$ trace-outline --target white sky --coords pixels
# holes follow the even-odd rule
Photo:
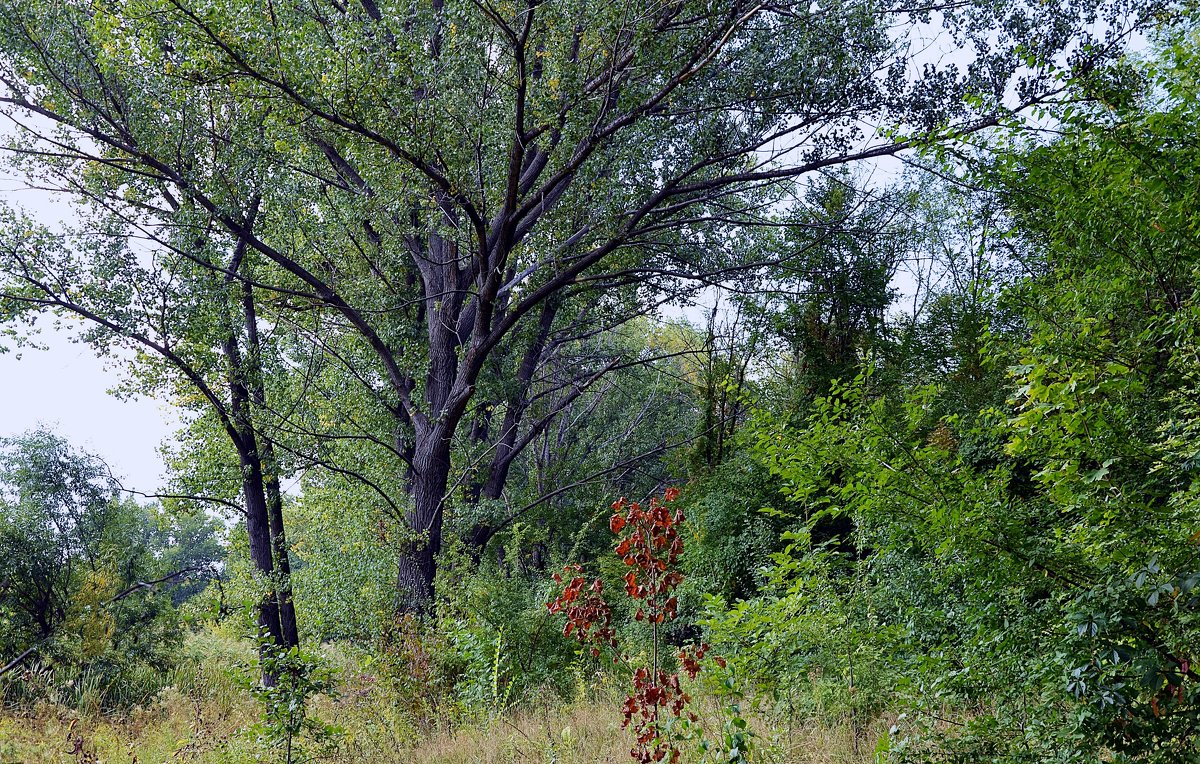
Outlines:
[[[122,379],[119,370],[106,368],[89,347],[71,342],[68,334],[46,328],[38,339],[49,348],[45,350],[25,348],[0,355],[0,437],[10,437],[45,423],[76,446],[102,456],[126,488],[152,493],[159,487],[163,462],[156,451],[159,443],[174,430],[168,423],[172,418],[166,407],[152,399],[122,400],[106,393]]]
[[[161,441],[173,432],[173,417],[166,406],[152,399],[122,400],[106,393],[121,381],[121,372],[97,358],[89,346],[72,342],[69,330],[55,330],[48,316],[37,321],[42,330],[34,339],[46,349],[27,347],[0,354],[0,437],[15,436],[44,423],[76,446],[101,456],[126,488],[152,494],[158,489],[164,466],[157,450]],[[0,168],[0,202],[22,208],[44,222],[52,223],[70,216],[70,209],[52,194],[27,188],[24,182]]]

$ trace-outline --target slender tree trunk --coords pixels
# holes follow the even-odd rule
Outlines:
[[[269,588],[257,605],[259,626],[263,632],[269,635],[274,644],[283,645],[284,641],[279,612],[277,596],[274,590],[274,570],[272,545],[267,506],[263,489],[261,469],[254,449],[248,449],[239,444],[239,454],[243,476],[242,481],[246,512],[246,526],[249,542],[250,557],[255,569],[266,578]]]
[[[267,588],[257,603],[259,631],[270,638],[271,645],[286,646],[280,615],[274,561],[274,546],[261,464],[255,438],[247,417],[249,403],[247,392],[238,372],[241,368],[233,362],[240,357],[236,352],[236,338],[231,336],[226,339],[227,356],[231,363],[229,386],[234,424],[238,436],[235,445],[239,455],[242,489],[245,505],[250,557],[255,570],[263,577]],[[273,686],[276,678],[264,668],[262,676],[264,684]],[[263,644],[260,648],[260,660],[267,647]]]
[[[285,532],[282,495],[279,478],[279,465],[271,440],[264,436],[258,439],[262,467],[266,473],[262,478],[274,564],[278,574],[276,591],[283,647],[299,646],[298,627],[292,594],[289,549]],[[242,283],[242,301],[248,349],[244,362],[246,367],[250,400],[257,409],[266,410],[266,396],[263,376],[261,351],[253,289],[250,284]]]
[[[245,387],[237,377],[231,376],[230,386],[234,424],[239,436],[237,446],[242,474],[242,486],[246,512],[246,524],[252,564],[265,581],[266,589],[257,605],[260,631],[269,637],[270,643],[278,647],[288,647],[297,643],[290,642],[281,617],[278,575],[274,561],[276,541],[272,529],[272,522],[257,441],[248,418],[249,402]],[[268,686],[274,686],[276,677],[264,668],[262,675],[263,683]],[[267,648],[267,644],[260,647],[260,661]],[[293,612],[290,625],[294,633],[295,624]]]
[[[249,373],[247,361],[241,350],[239,326],[228,317],[224,325],[224,353],[228,367],[227,374],[230,402],[229,411],[241,468],[242,491],[245,503],[247,532],[249,537],[251,560],[256,570],[264,577],[267,588],[258,604],[260,630],[269,636],[271,644],[281,648],[290,646],[281,620],[279,586],[276,563],[276,541],[263,471],[263,455],[260,449],[253,416],[253,376]],[[224,286],[231,299],[238,299],[234,274],[240,271],[246,249],[245,241],[241,241],[236,248],[224,280]],[[262,676],[264,684],[272,686],[277,678],[264,668]],[[248,325],[253,318],[253,313],[242,316]],[[243,311],[251,307],[242,294]],[[260,660],[268,647],[264,644],[260,649]],[[280,531],[282,531],[282,516],[280,512]]]
[[[278,572],[276,593],[278,604],[282,640],[281,644],[285,647],[299,646],[298,627],[291,587],[289,549],[286,538],[283,514],[283,504],[273,447],[268,442],[264,442],[262,449],[264,457],[263,463],[271,473],[265,477],[264,483],[269,526],[275,565]]]
[[[235,444],[240,461],[242,493],[244,497],[250,556],[255,569],[266,578],[269,589],[258,605],[260,626],[278,646],[284,644],[274,578],[275,569],[272,537],[261,463],[249,413],[250,399],[244,380],[244,371],[236,334],[231,326],[226,328],[224,350],[228,366],[228,384],[231,418],[236,437]]]

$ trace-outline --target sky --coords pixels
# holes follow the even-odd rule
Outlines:
[[[169,409],[154,399],[122,400],[106,392],[121,381],[121,371],[106,367],[88,346],[72,342],[67,332],[47,330],[38,339],[47,349],[14,349],[0,356],[0,437],[11,437],[42,425],[48,426],[76,446],[98,455],[104,459],[125,488],[152,494],[159,487],[163,463],[157,452],[158,444],[173,431]]]
[[[12,342],[0,342],[0,346],[10,345],[9,352],[0,353],[0,439],[15,436],[41,425],[48,426],[76,446],[102,457],[125,488],[153,494],[160,486],[164,466],[157,450],[162,440],[173,432],[173,417],[167,407],[154,399],[122,400],[106,393],[122,381],[122,371],[98,359],[90,347],[73,342],[69,330],[55,330],[48,319],[37,321],[42,328],[35,340],[46,349],[11,347]],[[70,217],[70,209],[60,197],[27,188],[23,181],[0,169],[0,203],[23,209],[49,225]]]

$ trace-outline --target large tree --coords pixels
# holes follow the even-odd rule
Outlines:
[[[176,200],[197,210],[196,227],[215,230],[270,265],[251,278],[271,295],[278,318],[319,315],[321,331],[313,339],[390,422],[370,440],[391,452],[407,493],[402,510],[414,537],[400,564],[399,584],[417,608],[430,602],[457,437],[467,427],[493,446],[493,462],[479,493],[502,492],[512,455],[551,420],[529,421],[528,392],[558,347],[622,322],[679,282],[752,266],[737,240],[740,229],[772,218],[789,181],[821,168],[880,157],[985,128],[1061,91],[1060,68],[1089,69],[1120,47],[1125,35],[1161,9],[1159,3],[1077,0],[1029,3],[753,3],[746,0],[586,2],[286,2],[170,0],[94,3],[17,0],[0,9],[3,103],[37,139],[25,148],[84,178],[96,165],[119,171],[104,192],[117,201],[131,188],[142,213],[160,219]],[[967,66],[924,60],[915,38],[935,20],[965,52]],[[566,380],[568,396],[621,361],[599,355]],[[508,389],[480,398],[498,358],[511,358]],[[1099,40],[1082,32],[1096,26],[1108,30]]]

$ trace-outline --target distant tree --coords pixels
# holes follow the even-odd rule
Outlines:
[[[212,578],[223,551],[217,540],[217,523],[205,517],[174,519],[157,510],[123,498],[106,464],[94,455],[75,450],[65,440],[44,429],[0,442],[0,661],[0,675],[35,657],[74,668],[91,665],[116,665],[139,660],[165,665],[179,634],[172,598],[187,596]]]
[[[205,509],[220,506],[236,510],[245,521],[252,561],[264,592],[257,608],[259,626],[281,647],[298,645],[299,634],[291,598],[281,479],[285,465],[264,422],[271,393],[281,393],[269,370],[279,355],[263,337],[252,283],[238,276],[252,270],[245,245],[215,241],[210,233],[187,231],[195,212],[175,203],[163,212],[163,242],[150,256],[138,257],[135,240],[138,222],[110,216],[99,193],[79,189],[80,198],[99,208],[81,212],[76,230],[53,231],[20,214],[8,214],[0,242],[0,315],[13,333],[32,330],[38,318],[49,313],[80,327],[79,337],[99,353],[116,359],[129,370],[121,392],[170,396],[185,413],[179,447],[188,455],[170,462],[176,489],[167,496]]]
[[[901,184],[882,189],[869,189],[848,170],[831,171],[813,181],[787,217],[776,247],[782,249],[779,265],[766,271],[755,306],[763,317],[770,348],[779,353],[768,365],[789,393],[796,411],[803,412],[809,401],[828,392],[831,382],[855,378],[869,357],[884,363],[891,340],[887,320],[896,296],[895,276],[906,261],[919,255],[914,193]]]

